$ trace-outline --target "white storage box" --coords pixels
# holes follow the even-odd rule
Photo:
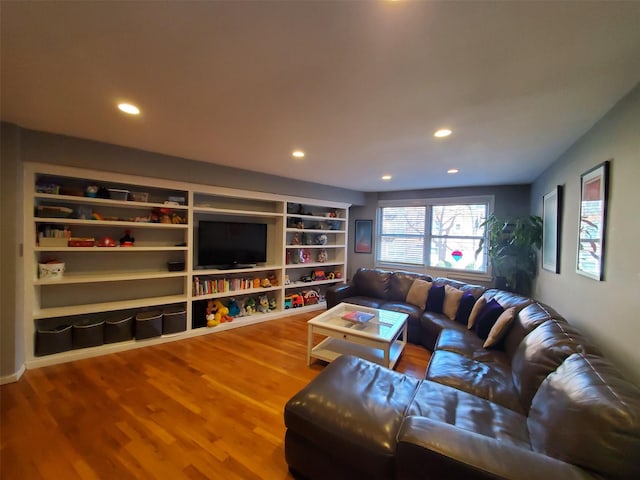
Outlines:
[[[54,262],[50,263],[38,263],[38,275],[40,279],[53,280],[62,278],[65,270],[65,262]]]

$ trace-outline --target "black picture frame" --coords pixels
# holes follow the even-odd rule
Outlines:
[[[576,271],[579,274],[600,282],[604,279],[606,226],[609,189],[610,161],[606,161],[581,174],[581,192],[579,210],[580,214],[579,219]]]
[[[562,214],[563,204],[563,187],[559,184],[550,192],[543,196],[543,233],[542,256],[542,268],[554,273],[560,273],[561,239]]]
[[[373,234],[373,220],[355,220],[354,250],[355,253],[372,254]]]

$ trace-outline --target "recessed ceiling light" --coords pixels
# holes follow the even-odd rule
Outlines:
[[[382,180],[387,181],[392,179],[392,176],[387,174],[388,175],[383,175],[381,178]]]
[[[455,174],[459,172],[459,169],[455,168],[454,168],[447,170],[447,173],[450,174]]]
[[[125,113],[132,115],[139,115],[140,113],[140,109],[136,106],[132,104],[126,103],[119,103],[118,105],[118,109]]]
[[[304,158],[305,154],[303,151],[299,150],[296,150],[292,152],[292,156],[296,158]]]
[[[437,138],[442,138],[450,136],[452,133],[453,132],[449,129],[444,128],[436,131],[433,135]]]

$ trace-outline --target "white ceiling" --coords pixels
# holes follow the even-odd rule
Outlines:
[[[1,2],[2,119],[29,128],[97,140],[156,152],[363,191],[377,191],[475,185],[530,183],[640,81],[640,2],[424,2],[400,1],[70,2]],[[143,113],[139,118],[125,117],[114,108],[117,100],[137,102]],[[432,138],[433,130],[448,125],[455,133],[445,141]],[[289,155],[294,148],[303,148],[308,156],[300,162]],[[451,166],[461,169],[457,176],[445,173]],[[394,176],[388,183],[379,179],[386,172]]]

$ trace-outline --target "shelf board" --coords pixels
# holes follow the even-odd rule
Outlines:
[[[345,233],[345,230],[338,230],[316,229],[305,229],[293,228],[289,227],[285,230],[288,232],[295,232],[316,233],[323,233],[327,234],[336,233]]]
[[[329,221],[346,221],[346,219],[341,217],[329,217],[313,215],[308,215],[288,213],[287,216],[288,218],[292,218],[304,220],[308,220]]]
[[[184,251],[188,250],[188,247],[165,246],[119,247],[121,246],[109,247],[99,247],[96,246],[92,247],[35,247],[33,251],[40,252],[134,252],[157,251]]]
[[[321,249],[326,248],[345,248],[345,245],[325,244],[327,245],[286,245],[287,250],[288,249]]]
[[[266,211],[252,210],[231,209],[211,207],[203,207],[195,206],[193,209],[194,213],[213,214],[220,214],[232,216],[243,216],[266,217],[283,217],[284,213]]]
[[[84,197],[67,195],[63,195],[39,193],[35,193],[34,197],[39,199],[55,201],[62,203],[73,203],[115,206],[135,209],[146,208],[167,208],[179,210],[187,210],[189,206],[183,205],[167,205],[163,203],[139,202],[123,200],[105,199],[90,197]]]
[[[333,279],[329,280],[325,280],[308,282],[301,282],[303,281],[291,283],[289,285],[285,285],[285,290],[303,288],[308,286],[341,283],[345,281],[342,279]]]
[[[231,275],[241,273],[254,273],[272,270],[278,270],[283,267],[280,265],[265,265],[265,266],[237,269],[202,269],[194,268],[193,273],[194,276],[217,275]]]
[[[91,220],[67,218],[62,218],[34,217],[34,221],[38,223],[57,224],[76,225],[105,226],[134,227],[138,228],[187,229],[189,224],[177,224],[161,223],[143,222],[123,221],[115,220],[111,221],[107,220]]]
[[[175,295],[171,296],[154,297],[120,301],[76,305],[60,307],[43,308],[33,312],[33,319],[40,319],[94,313],[99,313],[107,311],[121,310],[166,305],[176,303],[183,303],[187,301],[187,295]]]
[[[96,283],[118,281],[140,280],[177,277],[185,277],[188,275],[186,271],[174,272],[170,272],[166,271],[130,272],[126,273],[104,272],[102,273],[98,272],[91,274],[83,274],[65,273],[62,278],[55,280],[44,280],[38,279],[34,281],[34,285],[56,285],[82,283]]]
[[[306,268],[313,268],[329,266],[339,266],[344,265],[344,261],[338,261],[334,262],[329,262],[319,263],[317,262],[313,263],[285,264],[285,269]]]

